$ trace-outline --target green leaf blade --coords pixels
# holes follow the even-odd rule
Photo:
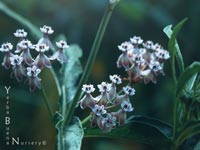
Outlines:
[[[154,146],[158,148],[165,149],[169,149],[171,142],[172,129],[170,125],[164,123],[158,120],[146,117],[140,116],[135,116],[126,124],[124,126],[118,127],[110,132],[108,133],[104,133],[98,129],[86,129],[85,133],[85,137],[99,137],[116,138],[120,138],[133,140],[141,143],[148,144]]]
[[[199,72],[200,72],[200,62],[194,62],[189,66],[188,66],[182,74],[181,74],[177,84],[177,91],[176,95],[179,96],[184,89],[189,80],[193,77],[192,76]]]
[[[163,31],[168,37],[170,39],[168,45],[168,49],[170,53],[171,58],[171,62],[173,66],[174,64],[174,57],[176,57],[178,64],[178,66],[181,74],[184,70],[184,63],[183,58],[181,53],[180,48],[176,39],[178,33],[184,24],[187,20],[187,18],[184,19],[175,26],[173,30],[172,29],[172,25],[169,25],[164,28]]]

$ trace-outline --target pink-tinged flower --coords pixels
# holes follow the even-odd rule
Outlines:
[[[124,101],[130,102],[129,96],[135,95],[135,89],[130,87],[131,86],[125,86],[127,87],[123,87],[123,90],[125,94],[123,95],[118,95],[114,101],[113,104],[116,105],[122,104]]]
[[[33,61],[33,65],[35,65],[39,68],[42,69],[44,66],[48,68],[51,68],[51,63],[49,59],[44,53],[45,52],[49,50],[49,46],[48,46],[45,44],[37,44],[35,47],[35,49],[38,53],[39,51],[39,53],[34,62]]]
[[[111,84],[105,83],[107,82],[103,82],[100,84],[96,86],[99,88],[99,92],[101,92],[101,94],[97,97],[99,105],[103,105],[106,106],[108,102],[108,99],[107,95],[111,89]]]
[[[152,50],[155,51],[163,48],[162,47],[160,44],[156,43],[157,44],[153,44],[151,47]]]
[[[18,53],[22,50],[22,52],[20,56],[22,56],[24,60],[24,61],[27,65],[31,65],[33,60],[30,52],[30,48],[33,48],[32,43],[28,40],[22,40],[22,41],[18,43],[18,45],[20,49],[20,51],[18,50],[14,51],[17,53]]]
[[[121,84],[122,82],[121,78],[119,77],[121,76],[114,74],[116,75],[110,75],[109,77],[112,82],[112,83],[117,84]]]
[[[110,113],[117,118],[117,119],[120,127],[122,125],[126,122],[127,114],[125,113],[133,111],[133,108],[130,102],[124,101],[121,103],[121,109],[116,112]]]
[[[93,114],[90,120],[91,122],[91,127],[94,127],[98,125],[99,129],[102,125],[102,121],[103,117],[102,116],[98,116],[94,114]]]
[[[170,58],[169,52],[165,50],[161,49],[157,49],[155,52],[155,56],[159,59],[157,60],[162,60],[160,61],[165,60],[166,60]]]
[[[129,78],[129,80],[133,83],[140,82],[142,79],[142,77],[140,73],[141,73],[141,70],[139,66],[136,66],[132,65],[132,67],[130,67],[127,71]]]
[[[128,69],[130,66],[130,62],[127,52],[123,52],[119,57],[117,61],[117,66],[118,68],[125,67],[123,68]]]
[[[14,36],[18,38],[23,39],[27,36],[27,32],[24,31],[24,29],[17,29],[15,33],[14,32]]]
[[[118,49],[123,52],[126,52],[133,49],[134,47],[131,42],[124,42],[120,45],[118,45]]]
[[[2,65],[6,68],[4,69],[9,69],[11,65],[10,57],[14,56],[13,55],[11,52],[12,48],[13,50],[13,45],[12,44],[7,42],[7,43],[2,44],[0,50],[0,51],[5,53],[4,59],[2,63]]]
[[[135,89],[130,87],[131,86],[125,86],[127,87],[123,87],[123,92],[124,90],[125,94],[129,96],[130,94],[130,96],[135,95]]]
[[[37,67],[38,66],[33,66],[31,67],[27,67],[27,73],[28,83],[30,87],[30,91],[34,91],[36,88],[36,87],[40,89],[41,87],[41,80],[38,76],[41,71],[42,70]]]
[[[94,89],[93,85],[83,85],[82,90],[86,93],[84,97],[80,100],[80,105],[81,109],[85,109],[87,107],[94,108],[95,104],[95,101],[98,101],[90,94],[95,91],[95,87]]]
[[[149,50],[150,49],[152,49],[153,43],[152,41],[145,41],[147,42],[143,43],[143,47]]]
[[[133,111],[133,108],[131,103],[127,101],[123,101],[121,104],[121,107],[122,111],[127,112],[129,112]]]
[[[109,132],[116,127],[116,117],[110,114],[107,114],[106,118],[103,118],[101,124],[101,126],[100,126],[103,131],[105,132]]]
[[[57,59],[60,63],[64,63],[68,62],[68,58],[67,57],[64,53],[64,49],[68,49],[69,47],[65,41],[61,40],[62,41],[56,42],[57,47],[59,48],[58,51],[53,54],[50,58],[50,60],[54,60]]]
[[[148,69],[143,71],[142,70],[141,74],[143,77],[145,85],[146,83],[147,85],[150,81],[154,83],[155,85],[157,83],[157,79],[156,76],[152,70]]]
[[[47,34],[48,35],[53,34],[54,30],[51,30],[53,29],[49,26],[44,25],[43,27],[40,27],[40,29],[43,34]]]
[[[23,66],[22,67],[23,57],[16,55],[14,55],[10,57],[10,61],[12,66],[13,73],[15,77],[19,82],[22,81],[23,77],[24,75],[25,77],[25,72]]]
[[[143,43],[143,39],[140,38],[142,37],[136,36],[132,37],[134,38],[130,38],[130,41],[135,45],[139,45]]]
[[[95,89],[93,85],[92,84],[88,85],[84,84],[86,85],[83,85],[82,89],[85,93],[89,94],[95,91]]]
[[[99,105],[95,104],[95,105],[92,109],[93,113],[98,116],[100,116],[106,113],[107,111],[105,109],[104,105]]]
[[[112,82],[110,91],[108,93],[108,97],[109,101],[111,101],[115,98],[117,97],[116,86],[116,84],[121,84],[122,82],[121,78],[117,75],[110,75],[109,77],[111,81]]]
[[[153,61],[150,61],[149,67],[155,74],[156,72],[156,75],[162,72],[163,68],[159,62],[157,61],[151,60]]]
[[[45,44],[51,48],[54,49],[53,45],[49,39],[49,35],[53,34],[53,32],[54,32],[50,26],[43,25],[45,26],[41,27],[40,28],[41,32],[43,33],[43,37],[39,40],[37,44]]]

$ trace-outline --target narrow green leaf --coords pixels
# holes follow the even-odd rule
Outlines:
[[[170,125],[164,123],[158,120],[140,116],[135,116],[129,122],[121,127],[117,127],[117,128],[108,133],[104,133],[99,129],[86,129],[85,132],[85,137],[98,137],[117,138],[122,138],[134,140],[138,142],[139,142],[155,146],[156,147],[163,149],[169,149],[171,142],[172,129]]]
[[[197,73],[193,75],[189,80],[186,85],[185,90],[186,92],[190,92],[194,86],[197,76]]]
[[[177,40],[175,40],[175,51],[176,51],[175,55],[177,60],[180,73],[182,73],[184,70],[184,63],[183,58],[181,53],[180,48],[178,44]],[[170,40],[171,38],[171,36],[173,32],[171,28],[172,28],[172,25],[170,25],[166,26],[163,30],[164,32],[168,37]]]
[[[153,127],[160,131],[162,134],[168,138],[171,138],[172,136],[172,129],[171,125],[167,124],[168,123],[163,122],[160,120],[144,116],[139,115],[135,115],[131,118],[130,122],[136,122],[148,125]]]
[[[172,64],[174,68],[175,63],[174,65],[174,56],[176,57],[178,64],[180,72],[181,74],[184,70],[184,63],[183,59],[178,43],[176,39],[178,33],[182,27],[185,22],[186,22],[187,18],[185,18],[174,27],[173,32],[172,29],[171,30],[172,26],[173,25],[170,25],[166,26],[163,30],[164,32],[168,37],[170,39],[168,45],[168,49],[170,53],[171,59],[171,66]],[[174,74],[175,76],[175,71]]]
[[[64,127],[63,132],[61,128],[62,126],[60,122],[58,122],[58,124],[56,126],[58,130],[58,150],[65,150],[63,149],[70,150],[80,150],[81,148],[82,141],[84,134],[84,133],[80,120],[79,121],[78,117],[74,117],[72,121],[72,123],[67,126]]]
[[[194,135],[198,133],[200,133],[200,121],[193,121],[189,123],[179,132],[179,133],[175,142],[176,142],[176,145],[181,145],[185,140]]]
[[[200,72],[200,62],[194,62],[189,66],[188,66],[182,74],[181,74],[177,84],[177,93],[176,93],[178,97],[181,93],[183,89],[184,90],[186,85],[193,75],[194,75],[199,72]]]

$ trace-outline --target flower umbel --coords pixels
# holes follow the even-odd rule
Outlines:
[[[121,84],[122,82],[121,78],[117,75],[110,75],[110,79],[112,83],[102,82],[103,83],[96,85],[99,89],[100,94],[95,97],[92,96],[92,94],[95,90],[94,86],[90,84],[91,85],[83,85],[82,89],[85,94],[83,97],[80,101],[80,105],[81,109],[84,109],[88,107],[92,112],[91,122],[91,126],[93,127],[97,125],[99,128],[105,132],[109,132],[113,129],[115,128],[117,123],[120,125],[124,124],[126,121],[126,113],[129,112],[133,111],[133,108],[131,103],[129,97],[135,94],[135,90],[129,86],[123,87],[124,94],[119,95],[117,92],[117,84]],[[117,111],[113,108],[118,108],[119,110]]]
[[[4,59],[2,63],[2,64],[5,68],[6,69],[10,69],[12,65],[12,71],[11,76],[14,76],[19,82],[23,80],[24,76],[28,82],[31,91],[35,90],[37,88],[41,89],[41,80],[39,77],[40,72],[41,72],[44,67],[49,68],[51,68],[51,59],[45,53],[49,51],[49,49],[52,49],[53,47],[52,43],[50,41],[48,36],[52,34],[54,32],[51,27],[45,25],[41,28],[39,29],[43,32],[43,37],[36,43],[38,44],[32,44],[32,42],[27,39],[26,40],[27,34],[28,33],[23,30],[25,29],[17,29],[15,33],[14,32],[14,36],[18,38],[18,42],[15,50],[13,54],[12,52],[13,46],[11,43],[7,42],[8,43],[3,43],[0,48],[0,52],[6,53],[5,54]],[[56,42],[56,44],[59,49],[58,51],[53,54],[59,62],[64,63],[68,62],[68,58],[64,55],[63,51],[69,47],[65,41],[61,40],[60,42]],[[36,54],[36,58],[32,57],[33,54],[34,57],[35,53],[33,53],[32,55],[33,50],[31,49],[33,49],[39,54]]]
[[[143,42],[143,38],[142,40],[140,36],[135,36],[129,39],[131,40],[127,42],[127,41],[118,46],[119,50],[123,52],[122,53],[119,57],[117,61],[117,67],[119,68],[123,67],[129,76],[128,79],[133,83],[139,82],[143,80],[145,84],[149,83],[151,81],[154,83],[158,82],[157,81],[157,76],[160,74],[164,75],[163,69],[165,60],[169,59],[170,57],[169,52],[163,49],[159,44],[155,44],[151,41],[149,41]]]

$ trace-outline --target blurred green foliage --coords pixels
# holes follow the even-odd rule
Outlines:
[[[115,10],[108,27],[89,82],[92,83],[99,83],[102,81],[108,81],[109,74],[117,73],[125,77],[126,75],[123,70],[116,67],[116,61],[120,53],[117,48],[117,45],[135,35],[141,36],[145,40],[151,40],[161,44],[167,49],[168,39],[162,31],[164,27],[170,24],[175,24],[187,16],[188,20],[179,35],[177,39],[187,67],[193,60],[200,61],[199,41],[200,29],[200,0],[122,0]],[[99,24],[103,15],[104,7],[106,6],[107,0],[45,0],[1,0],[15,11],[31,21],[35,25],[39,27],[45,24],[52,26],[57,35],[61,33],[66,35],[68,44],[79,44],[83,51],[83,56],[81,60],[83,68],[88,57],[89,52]],[[28,133],[24,132],[24,128],[30,125],[30,129],[34,128],[34,134],[29,138],[40,137],[45,137],[49,141],[54,141],[49,143],[48,150],[54,149],[55,135],[54,130],[50,123],[46,108],[43,104],[40,90],[33,93],[28,92],[28,87],[18,83],[14,80],[9,78],[10,71],[6,71],[4,68],[0,67],[0,86],[11,85],[13,92],[12,98],[14,102],[12,112],[15,119],[20,121],[20,123],[16,121],[17,126],[15,132],[26,137]],[[172,105],[172,87],[169,67],[169,63],[166,63],[164,77],[159,77],[157,85],[151,84],[147,85],[139,84],[135,85],[136,90],[136,94],[133,98],[133,102],[135,110],[133,114],[145,115],[158,118],[171,123]],[[25,28],[18,23],[0,11],[0,44],[8,41],[16,43],[13,33],[17,28]],[[104,149],[111,149],[112,145],[117,143],[108,142],[101,139],[97,140],[91,147],[85,146],[95,139],[84,140],[83,149],[92,150],[97,146],[99,150]],[[136,143],[131,143],[132,149],[150,149],[145,146],[141,146]],[[127,141],[127,145],[123,143],[119,142],[120,150],[126,149],[131,142]],[[81,117],[86,115],[78,109],[76,113]],[[4,99],[4,94],[1,94],[1,99]],[[0,61],[3,57],[1,54]],[[56,38],[52,35],[52,39]],[[22,124],[25,126],[20,126]]]

